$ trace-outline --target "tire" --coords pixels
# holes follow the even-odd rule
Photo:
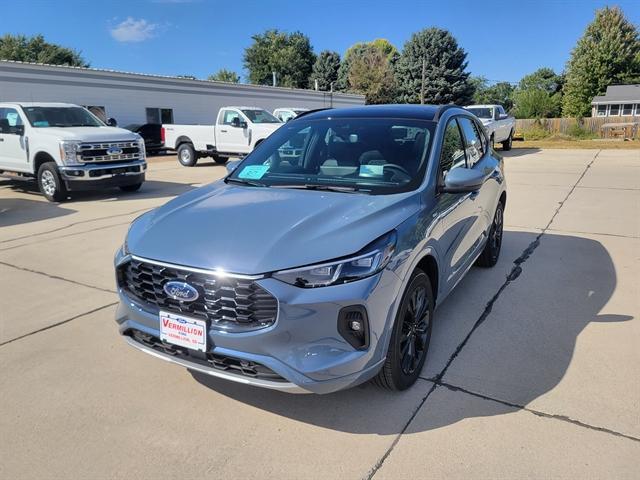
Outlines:
[[[486,268],[490,268],[496,265],[499,258],[501,247],[503,233],[504,213],[504,206],[502,202],[499,202],[495,212],[494,217],[487,241],[482,252],[476,261],[476,265]]]
[[[178,160],[182,166],[191,167],[195,166],[198,160],[196,152],[192,144],[188,143],[184,143],[178,146],[177,152]]]
[[[228,157],[220,157],[222,156],[215,155],[214,157],[213,155],[213,159],[216,164],[219,164],[223,165],[227,163],[228,159]]]
[[[490,147],[491,149],[495,149],[495,138],[493,133],[490,137]]]
[[[56,162],[44,162],[39,168],[37,174],[38,187],[47,200],[54,202],[63,202],[67,197],[67,191],[66,187],[62,181],[58,172]]]
[[[138,191],[141,187],[143,183],[135,183],[137,184],[128,185],[124,185],[119,187],[121,191],[126,192],[134,192]]]
[[[431,338],[433,318],[434,300],[430,281],[425,272],[417,268],[413,273],[404,294],[394,323],[386,360],[379,373],[373,380],[375,384],[388,390],[397,391],[405,390],[413,385],[418,378],[425,362]],[[414,313],[417,309],[418,316]],[[414,356],[410,355],[413,350]]]
[[[513,131],[511,131],[507,140],[503,141],[502,143],[502,147],[503,151],[508,151],[512,149],[513,133]]]

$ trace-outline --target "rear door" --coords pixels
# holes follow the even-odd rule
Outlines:
[[[219,152],[232,153],[244,153],[248,152],[249,138],[249,129],[246,118],[236,109],[222,109],[216,123],[216,148]],[[234,126],[234,119],[237,119],[241,122],[245,122],[246,127]]]
[[[6,168],[7,170],[24,171],[29,170],[26,136],[24,134],[24,122],[17,108],[8,107],[4,107],[0,109],[0,169]]]

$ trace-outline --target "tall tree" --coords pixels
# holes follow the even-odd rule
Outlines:
[[[487,80],[483,77],[474,77],[470,79],[470,81],[474,87],[473,102],[477,104],[498,104],[503,106],[508,112],[513,106],[513,101],[514,87],[508,82],[498,82],[493,85],[489,85]]]
[[[340,55],[336,52],[325,50],[319,54],[313,66],[312,73],[309,80],[309,88],[315,88],[315,82],[317,81],[319,90],[324,91],[329,91],[338,78],[338,72],[340,65]]]
[[[377,104],[390,103],[394,101],[396,94],[396,84],[393,70],[387,56],[382,50],[371,44],[369,44],[363,49],[362,53],[351,58],[348,76],[348,81],[351,90],[357,93],[361,93],[365,95],[367,104]]]
[[[240,83],[240,76],[236,72],[226,69],[222,68],[215,73],[208,76],[207,80],[212,81],[218,81],[232,83]]]
[[[519,90],[538,89],[544,90],[551,94],[561,92],[564,82],[564,76],[561,74],[556,74],[553,69],[546,67],[542,67],[530,74],[523,76],[518,85]]]
[[[429,28],[413,34],[405,44],[397,66],[397,74],[400,100],[407,103],[425,103],[444,104],[453,103],[461,105],[467,104],[472,100],[473,90],[473,85],[470,81],[467,69],[466,53],[458,44],[455,38],[448,31],[437,28]]]
[[[248,72],[249,81],[254,84],[267,85],[272,84],[272,76],[275,71],[278,86],[304,88],[308,85],[308,81],[315,60],[315,56],[308,37],[298,31],[290,34],[273,29],[257,35],[252,36],[253,41],[252,45],[245,49],[244,58],[244,65]]]
[[[42,35],[38,35],[31,37],[27,37],[24,35],[16,35],[6,34],[0,38],[0,59],[36,63],[41,63],[55,65],[64,65],[84,67],[88,67],[89,63],[84,60],[78,51],[55,44],[46,42]]]
[[[530,74],[524,76],[520,81],[513,97],[515,103],[514,114],[517,118],[546,118],[559,117],[561,113],[562,95],[562,90],[564,82],[564,76],[555,73],[551,68],[543,67]]]
[[[608,85],[623,83],[640,83],[640,39],[635,25],[626,19],[621,9],[617,7],[605,7],[596,11],[595,19],[586,29],[573,50],[566,69],[566,82],[563,93],[562,112],[565,116],[579,117],[590,115],[592,97],[604,93]]]

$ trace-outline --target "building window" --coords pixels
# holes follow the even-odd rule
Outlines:
[[[146,108],[146,117],[147,123],[156,124],[173,124],[173,109],[165,108]]]
[[[635,116],[640,116],[640,104],[635,104]]]
[[[625,116],[629,116],[633,114],[633,104],[624,104],[622,110],[622,115]]]
[[[610,107],[609,116],[618,116],[620,112],[620,105],[618,104],[611,104]]]
[[[607,110],[607,105],[605,105],[599,104],[597,107],[597,116],[600,117],[606,116]]]

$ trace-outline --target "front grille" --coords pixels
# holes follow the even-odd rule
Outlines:
[[[277,300],[267,291],[252,280],[216,276],[212,274],[197,273],[173,267],[167,267],[132,259],[118,268],[118,284],[128,295],[142,302],[170,312],[181,313],[185,315],[208,320],[212,328],[233,332],[239,332],[268,327],[275,322],[277,314]],[[175,280],[185,282],[197,289],[200,296],[194,301],[186,302],[170,298],[164,290],[165,283]]]
[[[124,333],[137,342],[154,350],[165,354],[214,369],[248,377],[265,379],[272,381],[279,381],[286,382],[285,379],[264,365],[255,362],[228,356],[210,353],[195,352],[185,348],[167,343],[154,336],[132,328]]]
[[[78,152],[79,159],[85,163],[118,161],[135,160],[142,158],[138,142],[125,141],[127,142],[93,143],[89,143],[80,145]],[[112,148],[120,149],[120,153],[108,154],[108,150]]]

